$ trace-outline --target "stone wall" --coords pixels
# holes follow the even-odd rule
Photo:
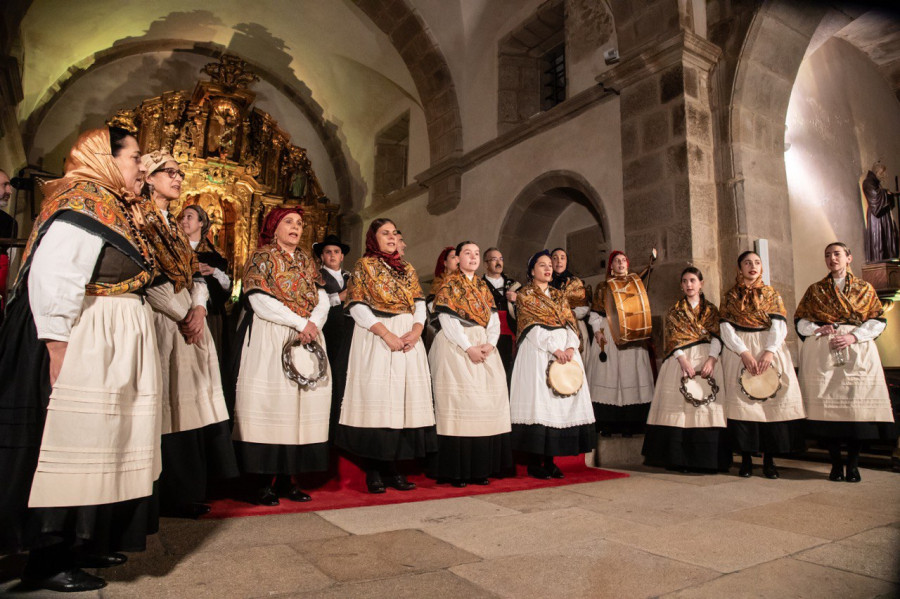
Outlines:
[[[729,158],[720,177],[719,220],[720,254],[723,258],[723,280],[733,276],[736,256],[743,250],[752,248],[754,239],[764,238],[769,240],[771,284],[781,293],[787,307],[796,307],[790,215],[784,157],[784,124],[793,83],[809,42],[828,6],[820,3],[803,3],[778,0],[764,3],[755,16],[744,42],[735,76],[728,135],[722,148]]]

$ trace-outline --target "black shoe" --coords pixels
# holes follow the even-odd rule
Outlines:
[[[98,554],[79,553],[74,557],[75,565],[79,568],[104,568],[116,566],[123,564],[127,561],[128,557],[120,553]]]
[[[369,471],[366,476],[366,483],[368,492],[372,494],[381,494],[386,492],[386,489],[380,475],[377,471]]]
[[[259,490],[257,498],[257,504],[265,506],[275,506],[279,505],[279,500],[277,495],[271,486],[266,486]]]
[[[544,467],[540,466],[527,466],[527,474],[532,477],[537,479],[546,480],[550,478],[550,474]]]
[[[204,515],[208,514],[211,510],[211,506],[207,504],[197,502],[199,503],[193,503],[187,506],[184,511],[186,517],[194,519],[197,519]]]
[[[401,491],[408,491],[416,488],[416,484],[408,481],[403,474],[397,474],[387,478],[385,482],[386,485]]]
[[[831,481],[837,482],[845,480],[844,474],[842,466],[832,466],[832,468],[828,478]]]
[[[29,588],[38,589],[42,589],[59,592],[81,592],[97,590],[101,589],[107,586],[107,582],[102,578],[90,574],[78,568],[73,568],[42,579],[23,579],[23,585]]]
[[[458,480],[452,480],[451,483],[452,486],[458,488],[464,488],[468,485],[465,481],[456,479]]]
[[[847,468],[846,476],[845,480],[848,482],[855,483],[861,482],[861,477],[858,468],[851,468]]]
[[[550,477],[557,479],[563,479],[564,475],[560,468],[555,464],[553,464],[549,467],[545,468],[549,474]]]
[[[612,436],[612,433],[607,431],[601,431],[600,434],[601,438],[602,437],[608,438]]]
[[[485,486],[490,484],[490,480],[486,477],[484,478],[479,478],[471,479],[469,482],[472,484]]]
[[[738,475],[740,477],[747,478],[751,477],[753,465],[752,462],[742,462]]]
[[[779,473],[777,469],[774,464],[764,464],[763,469],[763,473],[766,478],[771,479],[779,479]]]
[[[286,498],[292,501],[297,502],[306,502],[311,501],[311,496],[302,491],[298,487],[294,486],[290,490],[286,495]]]

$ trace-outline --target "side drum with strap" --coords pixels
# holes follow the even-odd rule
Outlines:
[[[607,287],[605,304],[611,334],[616,345],[620,346],[633,342],[649,339],[651,335],[651,313],[649,299],[646,289],[639,275],[631,273],[623,277],[610,278],[606,282]]]

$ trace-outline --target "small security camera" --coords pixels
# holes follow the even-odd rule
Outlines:
[[[604,60],[607,65],[614,64],[618,62],[620,57],[617,48],[612,48],[604,52]]]

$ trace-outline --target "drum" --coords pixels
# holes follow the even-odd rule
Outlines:
[[[760,375],[753,375],[744,368],[742,368],[739,378],[739,385],[742,392],[750,399],[760,401],[765,401],[775,396],[782,387],[781,374],[773,365]]]
[[[642,281],[637,274],[629,274],[622,278],[611,278],[606,281],[607,286],[605,302],[610,329],[613,339],[617,346],[621,346],[631,342],[649,339],[651,335],[651,315],[649,299]]]
[[[315,390],[319,384],[326,384],[328,380],[327,370],[328,364],[326,353],[317,341],[306,344],[295,338],[284,344],[282,355],[282,365],[285,376],[290,380],[296,383],[301,390],[308,391]],[[300,372],[295,365],[296,360],[308,363],[314,363],[316,371],[306,375]],[[310,359],[297,360],[294,355],[295,350],[298,346],[311,354]]]
[[[706,378],[702,377],[698,374],[693,377],[685,377],[681,378],[680,391],[686,402],[691,404],[695,407],[703,406],[716,401],[719,388],[713,377]]]
[[[582,367],[577,361],[573,360],[563,364],[554,359],[549,362],[546,373],[546,381],[548,386],[555,396],[562,398],[570,397],[578,393],[582,386],[584,381],[584,372]]]

